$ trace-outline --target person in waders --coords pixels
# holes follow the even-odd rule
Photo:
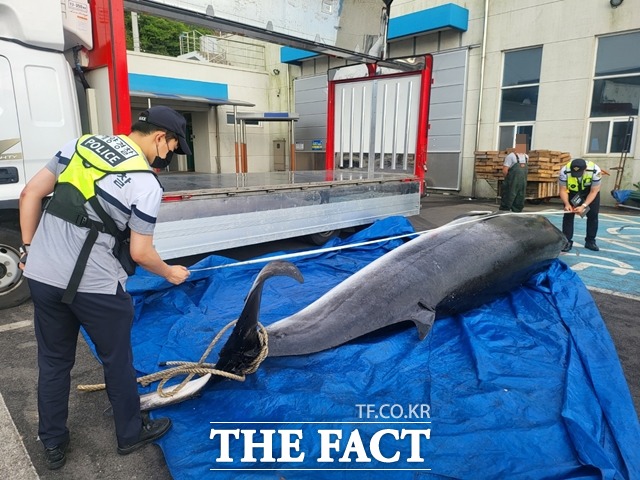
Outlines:
[[[522,212],[524,206],[528,172],[528,156],[526,153],[526,143],[519,139],[514,151],[508,154],[505,159],[503,165],[503,174],[506,175],[502,185],[501,204],[499,210],[517,212]]]

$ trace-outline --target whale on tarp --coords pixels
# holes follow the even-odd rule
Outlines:
[[[365,479],[414,480],[418,478],[640,478],[640,427],[615,349],[601,316],[583,282],[559,259],[520,286],[481,306],[462,313],[440,314],[426,340],[419,341],[414,327],[404,323],[361,337],[341,346],[310,355],[267,358],[245,382],[223,381],[202,389],[197,399],[152,411],[151,415],[169,416],[175,426],[159,442],[173,478],[200,479],[211,476],[222,480],[255,479]],[[234,260],[214,255],[201,260],[194,268],[223,267],[194,273],[187,283],[175,287],[154,275],[139,270],[126,284],[137,310],[132,335],[135,367],[141,375],[156,372],[161,361],[197,360],[220,329],[238,317],[251,284],[264,264],[237,265]],[[315,459],[322,455],[310,432],[301,443],[307,456],[297,465],[242,461],[242,440],[231,442],[232,464],[217,463],[220,452],[210,437],[212,424],[239,425],[233,428],[259,428],[269,422],[289,428],[341,428],[348,423],[360,429],[363,439],[388,425],[359,416],[360,405],[381,407],[388,403],[403,406],[430,404],[431,439],[421,444],[424,463],[360,464],[353,462],[318,465]],[[390,238],[415,232],[406,218],[395,217],[382,220],[346,239],[334,239],[329,247],[355,246],[337,251],[325,251],[293,260],[305,278],[304,285],[287,277],[274,277],[265,282],[259,319],[266,327],[295,314],[376,259],[403,245],[401,240]],[[344,471],[313,470],[322,467],[345,467]],[[364,467],[372,468],[376,472],[355,470]],[[404,459],[411,452],[399,449]]]
[[[336,347],[380,329],[406,321],[412,321],[417,327],[420,340],[426,337],[439,310],[462,311],[479,305],[520,285],[557,258],[566,241],[564,235],[544,216],[506,213],[492,214],[485,213],[461,217],[443,226],[424,233],[377,259],[339,284],[299,312],[267,327],[268,357],[310,354]],[[258,332],[260,305],[264,283],[273,276],[288,276],[302,283],[302,275],[293,263],[281,260],[269,262],[258,274],[248,294],[234,330],[222,349],[215,370],[241,375],[255,370],[255,361],[265,348]],[[189,382],[173,396],[152,392],[141,396],[141,409],[148,410],[183,401],[197,394],[208,383],[199,378]]]
[[[424,233],[377,259],[333,288],[317,300],[300,311],[267,327],[268,355],[272,357],[310,354],[335,347],[372,332],[405,321],[412,321],[417,327],[420,339],[424,339],[430,330],[438,311],[460,312],[482,304],[520,285],[557,258],[566,241],[565,236],[544,216],[502,213],[463,216],[443,226]],[[275,261],[265,266],[255,279],[235,328],[221,352],[216,368],[233,373],[240,373],[253,363],[260,350],[258,328],[261,294],[264,282],[274,276],[285,275],[302,282],[302,276],[294,264],[282,261]]]

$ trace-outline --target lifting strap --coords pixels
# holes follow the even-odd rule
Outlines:
[[[68,284],[66,288],[61,301],[66,304],[72,303],[85,270],[92,248],[98,237],[98,233],[107,233],[115,237],[117,243],[123,240],[130,234],[128,230],[120,231],[115,222],[106,212],[99,202],[96,195],[87,200],[102,221],[100,222],[90,219],[84,206],[80,206],[75,202],[57,201],[55,193],[45,208],[46,212],[82,228],[88,228],[89,231],[81,249]],[[64,192],[65,186],[59,185],[63,190],[62,195],[76,195],[73,190],[77,192],[77,199],[82,198],[80,193],[72,186],[65,187],[69,192]]]

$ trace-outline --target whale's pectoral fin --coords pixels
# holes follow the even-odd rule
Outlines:
[[[187,383],[178,391],[176,391],[176,386],[169,388],[165,391],[166,396],[161,396],[157,391],[145,394],[140,396],[140,411],[146,411],[178,403],[193,397],[198,394],[203,387],[207,384],[211,377],[211,372]]]
[[[256,358],[261,349],[257,331],[258,320],[263,287],[266,280],[274,276],[287,276],[293,278],[302,284],[303,278],[298,268],[293,263],[277,260],[269,263],[259,272],[246,298],[243,309],[232,332],[220,353],[216,368],[220,370],[237,374],[241,374],[244,368]]]
[[[415,324],[418,330],[420,340],[424,340],[430,331],[435,320],[435,309],[423,301],[419,301],[413,314],[411,319]]]
[[[157,390],[140,396],[140,411],[147,411],[166,406],[182,402],[199,394],[200,390],[208,383],[212,375],[210,372],[204,375],[188,382],[180,390],[176,390],[178,386],[169,387],[164,391],[164,395],[160,395]],[[103,413],[104,416],[113,416],[113,409],[110,405]]]

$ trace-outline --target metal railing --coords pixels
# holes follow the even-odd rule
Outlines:
[[[195,30],[188,32],[183,32],[180,36],[180,49],[181,55],[185,55],[194,52],[203,60],[217,64],[234,66],[252,69],[259,71],[266,71],[266,65],[265,46],[261,44],[248,41],[243,41],[235,39],[233,35],[205,35]]]

